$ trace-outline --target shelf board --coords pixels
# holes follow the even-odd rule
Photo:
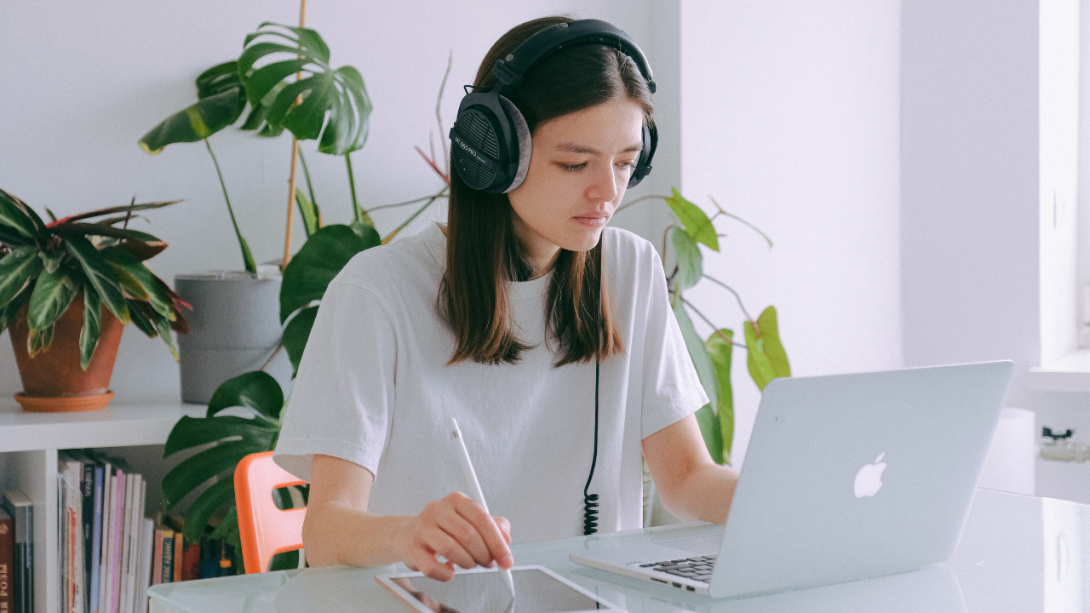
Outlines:
[[[0,400],[0,452],[97,447],[108,447],[163,444],[173,426],[183,416],[202,417],[207,409],[204,405],[184,404],[175,398],[115,399],[107,408],[95,411],[71,413],[34,413],[23,411],[14,400]]]
[[[1080,350],[1057,360],[1047,366],[1030,368],[1028,381],[1030,389],[1037,391],[1068,392],[1090,392],[1090,350]]]

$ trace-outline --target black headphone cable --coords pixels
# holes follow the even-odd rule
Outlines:
[[[596,463],[598,440],[599,418],[599,379],[600,362],[596,358],[595,375],[595,411],[594,442],[592,464],[584,490],[584,535],[591,535],[597,533],[599,498],[598,494],[589,494],[589,486],[593,477]]]

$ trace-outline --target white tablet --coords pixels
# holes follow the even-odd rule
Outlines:
[[[515,600],[511,598],[510,591],[496,569],[479,568],[467,570],[458,569],[451,581],[443,582],[427,578],[420,572],[381,575],[374,577],[378,582],[411,609],[420,613],[573,613],[626,612],[542,566],[516,566],[511,569],[515,590]]]

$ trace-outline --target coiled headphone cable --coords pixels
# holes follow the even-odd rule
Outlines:
[[[595,397],[594,448],[591,469],[584,490],[584,535],[591,535],[597,533],[599,508],[598,494],[589,494],[589,486],[593,477],[596,463],[598,440],[599,418],[599,377],[600,363],[596,358],[595,375]]]

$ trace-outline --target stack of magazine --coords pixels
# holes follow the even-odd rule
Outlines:
[[[154,541],[154,523],[145,517],[146,483],[141,475],[130,470],[124,462],[103,456],[92,450],[71,450],[58,453],[58,512],[60,576],[60,601],[62,613],[147,613],[147,588],[151,583],[152,553]]]

